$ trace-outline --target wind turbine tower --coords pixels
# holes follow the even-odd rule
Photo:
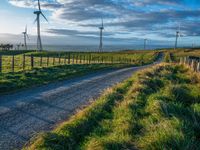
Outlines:
[[[99,48],[99,52],[103,52],[103,32],[104,28],[103,17],[102,19],[102,24],[100,28],[99,26],[100,32],[100,41]]]
[[[144,39],[144,50],[146,50],[147,40],[148,39]]]
[[[36,16],[35,22],[37,22],[37,47],[38,51],[42,51],[43,50],[41,38],[40,29],[40,16],[41,14],[43,18],[48,22],[47,18],[46,18],[41,9],[40,0],[38,0],[38,11],[34,11],[34,13],[37,17]]]
[[[178,43],[178,39],[180,36],[180,25],[179,28],[176,32],[175,47],[174,50],[178,49],[177,48]]]
[[[24,35],[24,42],[25,50],[28,50],[27,43],[27,37],[29,40],[29,37],[27,31],[27,26],[25,27],[25,31],[21,33]]]

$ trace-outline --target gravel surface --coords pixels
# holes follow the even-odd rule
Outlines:
[[[135,67],[123,69],[115,70],[109,70],[97,73],[92,74],[77,78],[47,85],[7,95],[0,96],[0,150],[21,149],[23,145],[40,132],[47,131],[53,128],[59,123],[65,120],[75,113],[77,109],[79,109],[90,102],[90,100],[97,98],[105,89],[110,87],[126,79],[132,75],[136,70],[144,68],[149,66],[142,67]]]

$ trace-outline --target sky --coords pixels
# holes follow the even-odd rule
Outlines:
[[[179,46],[190,46],[193,44],[200,46],[200,0],[40,0],[43,12],[48,19],[48,23],[41,17],[41,28],[42,40],[44,44],[55,45],[98,45],[99,41],[99,28],[101,24],[101,19],[103,17],[105,29],[103,34],[104,38],[104,45],[142,45],[145,38],[153,45],[173,46],[175,41],[175,34],[180,25],[181,36],[179,39]],[[0,43],[18,43],[23,42],[23,37],[22,33],[27,25],[30,38],[29,44],[36,44],[36,24],[33,23],[37,16],[32,13],[37,10],[37,0],[0,0]]]

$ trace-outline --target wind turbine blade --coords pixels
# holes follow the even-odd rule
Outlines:
[[[46,21],[48,22],[48,20],[42,12],[41,14]]]
[[[30,39],[28,34],[27,33],[26,35],[28,39],[29,41]]]
[[[25,32],[27,35],[27,24],[25,28]]]
[[[35,24],[36,23],[38,18],[36,18],[33,23]]]
[[[41,12],[41,9],[40,0],[38,0],[38,7]]]

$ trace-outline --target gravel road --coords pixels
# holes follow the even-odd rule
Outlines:
[[[98,97],[105,89],[114,85],[126,79],[132,75],[135,71],[150,66],[146,66],[142,67],[135,67],[123,69],[115,70],[109,70],[92,74],[77,78],[60,82],[54,83],[39,87],[26,90],[22,92],[17,92],[12,94],[0,96],[0,150],[6,150],[21,149],[23,145],[39,132],[48,131],[53,128],[59,123],[65,120],[75,113],[77,109],[78,109],[88,104],[90,100]]]

